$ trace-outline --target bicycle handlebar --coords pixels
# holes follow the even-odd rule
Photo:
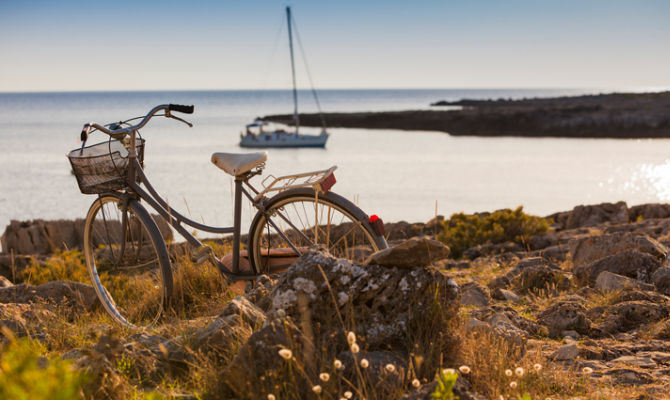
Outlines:
[[[162,104],[164,105],[159,105],[150,110],[148,114],[144,117],[140,123],[129,127],[118,129],[110,129],[97,123],[93,122],[85,125],[82,134],[82,139],[84,136],[84,132],[86,132],[86,137],[91,127],[118,139],[122,138],[126,135],[136,131],[144,127],[153,116],[159,111],[164,110],[167,117],[170,117],[170,111],[175,111],[190,114],[194,113],[194,105],[189,106],[174,104]],[[176,117],[171,117],[180,120],[182,120]]]
[[[194,111],[194,105],[186,106],[188,105],[169,104],[168,106],[168,110],[172,111],[183,112],[181,113],[192,114]]]

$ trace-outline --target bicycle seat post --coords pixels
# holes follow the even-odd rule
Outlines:
[[[235,183],[234,206],[234,221],[233,244],[233,274],[240,274],[239,266],[240,248],[241,215],[242,184],[244,181],[244,177],[240,176],[235,176]]]

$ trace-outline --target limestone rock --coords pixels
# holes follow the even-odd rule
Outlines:
[[[242,321],[252,327],[262,325],[266,318],[264,312],[248,300],[246,297],[238,296],[229,302],[225,309],[220,314],[218,318],[222,318],[231,315],[236,315],[241,317]]]
[[[488,289],[483,286],[473,282],[462,286],[460,293],[460,301],[462,305],[469,305],[477,307],[488,306],[490,303],[490,294]]]
[[[666,295],[670,295],[670,267],[665,266],[659,268],[655,270],[651,277],[651,280],[654,285],[656,290]]]
[[[553,269],[546,265],[540,265],[522,269],[520,274],[512,280],[512,287],[519,293],[524,294],[540,290],[548,290],[552,289],[560,291],[567,290],[571,284],[571,280],[568,274],[558,269]]]
[[[654,286],[627,277],[612,273],[608,271],[602,271],[596,279],[595,287],[603,291],[607,291],[620,290],[628,288],[634,288],[644,290],[653,290]]]
[[[560,347],[549,357],[556,361],[570,361],[575,359],[579,354],[579,349],[576,343],[570,343],[572,344],[567,344]]]
[[[600,273],[606,271],[625,276],[644,282],[648,282],[653,272],[661,266],[661,262],[655,257],[647,253],[644,253],[634,249],[629,249],[598,260],[590,264],[574,267],[573,271],[577,281],[583,284],[593,284]]]
[[[569,330],[573,330],[581,334],[587,334],[590,330],[591,322],[586,316],[586,309],[580,304],[576,302],[571,302],[563,301],[552,305],[539,313],[538,318],[538,323],[547,327],[549,334],[553,337],[559,337],[563,331]]]
[[[619,364],[630,365],[639,367],[644,368],[653,368],[657,366],[656,362],[652,358],[647,356],[636,355],[634,356],[622,356],[612,360],[612,364]]]
[[[659,260],[665,259],[668,254],[668,249],[663,245],[647,235],[643,235],[632,233],[614,233],[604,235],[585,237],[572,240],[568,244],[572,260],[575,267],[580,267],[592,263],[605,257],[611,256],[627,250],[634,250],[651,255]]]
[[[519,303],[520,299],[518,295],[514,292],[510,290],[499,288],[498,288],[492,291],[492,297],[497,300],[514,302],[515,303]]]
[[[430,239],[426,237],[414,237],[397,245],[377,252],[371,255],[364,264],[371,265],[389,266],[403,268],[423,267],[436,260],[440,260],[448,257],[449,253],[449,248],[439,241]]]
[[[0,289],[8,287],[13,286],[13,283],[3,276],[0,276]]]
[[[629,207],[629,215],[630,221],[636,221],[639,219],[643,219],[645,220],[659,218],[666,218],[670,217],[670,204],[665,204],[654,203],[650,204],[645,204]]]
[[[209,352],[214,351],[221,353],[226,353],[232,350],[234,344],[244,342],[252,333],[251,327],[247,323],[240,314],[230,314],[219,316],[211,323],[205,327],[200,329],[195,332],[193,340],[193,349]]]
[[[597,330],[604,334],[613,334],[619,332],[626,332],[632,329],[637,329],[644,325],[662,320],[669,315],[667,306],[646,301],[626,301],[607,307],[604,311],[601,322],[596,325]]]
[[[270,300],[269,314],[276,316],[280,310],[297,321],[308,319],[323,326],[333,326],[333,318],[338,312],[356,319],[356,332],[366,338],[370,346],[386,346],[390,340],[396,340],[406,336],[411,322],[425,317],[421,314],[437,299],[442,305],[445,318],[455,317],[458,306],[458,288],[456,284],[436,269],[422,267],[408,268],[388,267],[374,264],[363,266],[316,251],[304,253],[282,276],[268,296]],[[299,305],[301,296],[305,304]]]
[[[593,226],[605,223],[625,223],[629,221],[628,208],[625,202],[620,202],[616,203],[604,203],[596,205],[582,205],[574,207],[572,211],[565,213],[561,213],[557,215],[556,222],[560,224],[563,229],[571,229],[581,227]]]
[[[38,286],[34,286],[29,284],[20,284],[0,289],[0,303],[29,303],[33,302],[46,301],[61,305],[66,305],[80,307],[88,311],[93,310],[98,304],[98,299],[93,287],[88,285],[77,282],[61,281],[52,281]]]

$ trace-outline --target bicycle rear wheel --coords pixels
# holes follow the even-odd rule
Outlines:
[[[116,195],[104,195],[95,200],[88,211],[84,231],[84,251],[87,268],[97,294],[106,311],[119,323],[133,327],[145,327],[154,324],[162,314],[173,290],[173,283],[170,262],[165,243],[155,222],[143,206],[133,199],[128,200]]]
[[[259,211],[254,218],[249,233],[249,256],[252,267],[257,274],[273,272],[286,268],[309,248],[322,247],[334,256],[358,262],[364,261],[371,253],[387,246],[385,239],[374,232],[369,224],[367,215],[355,205],[344,198],[331,192],[315,194],[314,189],[292,189],[281,193],[269,200],[264,211]]]

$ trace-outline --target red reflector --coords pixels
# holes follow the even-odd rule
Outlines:
[[[376,215],[372,215],[369,219],[371,227],[372,227],[375,233],[379,236],[384,236],[385,234],[385,229],[384,224],[381,218],[380,218]]]
[[[336,182],[336,178],[332,172],[330,175],[323,180],[320,184],[321,188],[324,193],[328,192]]]

